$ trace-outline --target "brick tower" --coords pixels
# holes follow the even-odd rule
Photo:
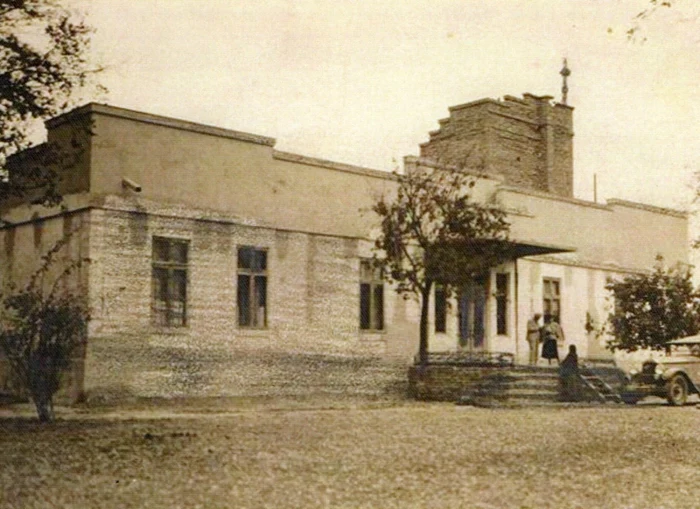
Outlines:
[[[430,140],[421,145],[421,156],[443,163],[459,165],[493,175],[500,175],[510,185],[532,189],[568,197],[573,197],[573,108],[565,104],[565,100],[560,103],[554,103],[551,96],[538,96],[525,93],[522,99],[507,95],[501,100],[485,99],[449,108],[450,117],[439,121],[440,126],[438,130],[430,132]]]

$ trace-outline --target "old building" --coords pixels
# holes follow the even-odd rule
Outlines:
[[[3,284],[25,278],[41,255],[63,234],[73,231],[65,258],[88,257],[75,282],[88,300],[92,317],[85,363],[76,372],[76,390],[123,385],[136,394],[157,395],[172,392],[174,352],[179,366],[194,363],[207,380],[191,388],[201,394],[233,393],[244,383],[240,374],[226,369],[226,359],[244,352],[276,350],[394,357],[410,361],[417,349],[419,306],[398,296],[368,265],[376,219],[368,210],[378,193],[391,193],[397,183],[393,174],[274,150],[274,139],[98,104],[89,104],[47,122],[48,142],[69,145],[91,126],[78,162],[63,172],[64,202],[54,210],[18,203],[2,212],[8,224],[0,234]],[[526,321],[536,311],[558,316],[569,342],[586,358],[610,357],[593,329],[606,318],[605,281],[610,276],[649,270],[659,253],[670,263],[687,261],[687,217],[681,212],[613,199],[603,204],[573,198],[573,108],[528,94],[521,98],[488,99],[450,108],[450,114],[421,148],[421,157],[406,157],[404,171],[433,163],[438,155],[446,162],[467,161],[484,173],[478,184],[478,196],[497,199],[508,209],[514,243],[511,260],[472,282],[450,306],[438,290],[431,303],[430,350],[470,349],[513,353],[519,362],[527,362]]]

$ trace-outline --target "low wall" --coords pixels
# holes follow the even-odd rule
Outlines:
[[[509,371],[508,367],[491,366],[487,367],[474,367],[455,365],[436,365],[420,366],[416,365],[408,368],[408,390],[411,397],[418,400],[427,401],[445,401],[456,402],[467,393],[479,389],[485,380],[507,375]]]

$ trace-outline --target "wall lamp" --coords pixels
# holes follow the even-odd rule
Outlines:
[[[126,189],[129,189],[137,193],[141,193],[142,189],[141,185],[140,185],[134,181],[126,177],[123,177],[122,182],[122,187]]]

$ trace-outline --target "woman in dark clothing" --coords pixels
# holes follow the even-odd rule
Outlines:
[[[560,378],[560,399],[564,401],[576,401],[579,399],[578,382],[579,369],[578,364],[578,359],[575,345],[570,345],[568,354],[565,359],[561,362],[559,370]]]
[[[556,359],[559,364],[559,359],[557,343],[557,335],[552,323],[552,319],[551,315],[545,315],[545,322],[542,328],[542,341],[543,343],[541,357],[548,360],[548,364],[551,364],[551,360]]]

